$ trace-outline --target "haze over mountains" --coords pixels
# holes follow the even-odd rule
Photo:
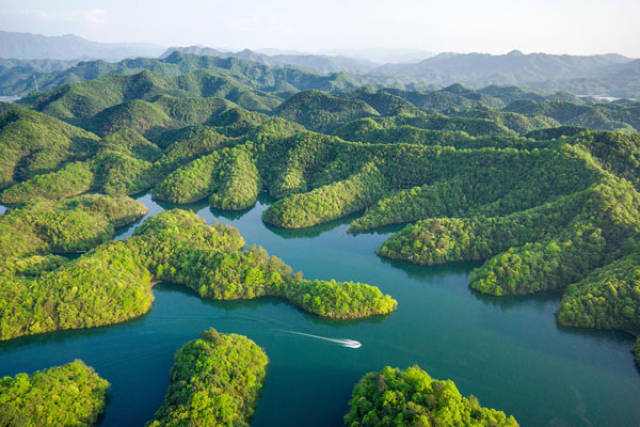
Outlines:
[[[195,46],[187,47],[173,47],[166,50],[162,57],[168,56],[175,51],[191,54],[222,57],[227,58],[231,57],[239,59],[251,61],[271,66],[297,66],[313,70],[317,72],[326,74],[330,73],[343,72],[355,74],[364,74],[375,69],[379,65],[369,60],[351,58],[343,56],[338,56],[318,55],[303,53],[286,53],[288,54],[276,53],[278,50],[269,50],[275,54],[262,53],[247,49],[236,52],[232,52],[215,49],[207,47]]]
[[[0,31],[0,58],[27,59],[50,59],[67,60],[90,59],[120,60],[128,57],[149,56],[157,56],[164,50],[161,46],[139,43],[104,43],[92,41],[70,34],[59,36],[47,36],[36,34]]]
[[[241,60],[272,67],[297,67],[311,73],[324,74],[344,73],[353,84],[416,89],[431,89],[459,83],[472,88],[480,88],[491,85],[515,85],[550,92],[564,90],[579,95],[597,95],[625,98],[640,98],[640,60],[616,54],[581,56],[538,53],[526,54],[516,50],[504,55],[496,55],[477,53],[443,53],[436,55],[409,49],[375,49],[327,51],[327,55],[273,49],[230,51],[200,46],[176,47],[166,48],[154,45],[134,44],[113,44],[93,42],[73,35],[52,37],[23,33],[0,32],[0,95],[23,95],[32,90],[51,89],[65,83],[87,80],[112,72],[138,72],[144,69],[156,70],[159,61],[139,58],[159,58],[163,62],[175,51],[185,54]],[[392,58],[396,63],[375,62]],[[95,59],[90,62],[79,62],[83,59]]]
[[[635,60],[616,54],[583,56],[567,55],[553,55],[541,53],[524,54],[515,50],[504,55],[495,55],[476,53],[463,54],[443,53],[414,64],[388,64],[374,69],[370,74],[382,76],[393,75],[408,80],[425,79],[434,84],[446,86],[455,83],[460,83],[477,88],[489,85],[517,85],[537,88],[545,90],[560,89],[583,95],[607,94],[619,97],[631,96],[626,91],[634,91],[638,88],[628,81],[634,77],[638,79],[637,69],[640,65],[640,60]]]

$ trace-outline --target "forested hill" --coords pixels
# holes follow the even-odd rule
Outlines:
[[[640,128],[639,103],[629,101],[599,102],[591,98],[582,98],[563,92],[547,95],[514,87],[489,86],[480,90],[473,90],[458,84],[434,91],[358,88],[356,83],[347,79],[343,75],[321,76],[305,73],[298,70],[253,65],[233,58],[227,59],[187,56],[175,53],[174,62],[162,63],[173,70],[162,69],[158,72],[145,70],[134,74],[111,74],[90,81],[61,86],[57,89],[23,98],[19,103],[87,128],[103,126],[104,114],[113,115],[134,100],[155,103],[156,107],[138,105],[148,111],[144,114],[148,123],[164,113],[184,116],[183,125],[202,123],[203,105],[213,98],[223,98],[245,109],[275,114],[300,123],[312,130],[336,129],[357,118],[394,116],[397,123],[432,129],[464,131],[472,135],[505,133],[510,129],[521,135],[533,130],[561,125],[598,129],[635,131]],[[177,97],[182,105],[187,97],[201,99],[189,107],[166,109],[167,97]],[[192,71],[201,60],[212,66]]]
[[[211,48],[195,46],[177,47],[169,48],[161,57],[166,57],[177,51],[182,53],[212,56],[227,58],[231,57],[255,62],[272,66],[294,66],[321,73],[329,74],[341,72],[355,74],[364,74],[374,69],[378,64],[366,60],[350,58],[343,56],[337,56],[306,54],[301,53],[295,54],[281,54],[269,55],[257,52],[247,49],[241,51],[235,52],[224,51]]]
[[[7,95],[22,94],[38,89],[44,91],[55,89],[68,83],[80,82],[107,75],[132,75],[147,70],[167,78],[174,78],[189,73],[199,73],[230,81],[234,84],[247,85],[255,89],[280,92],[287,96],[298,90],[317,89],[332,91],[349,89],[357,86],[356,80],[343,73],[322,74],[293,67],[274,67],[246,60],[231,57],[225,58],[210,56],[200,56],[175,52],[164,58],[143,58],[127,59],[117,62],[108,62],[103,60],[87,61],[81,62],[72,67],[57,71],[28,73],[21,67],[6,67],[0,80],[0,93]]]

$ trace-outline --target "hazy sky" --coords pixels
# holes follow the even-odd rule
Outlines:
[[[640,58],[640,0],[460,0],[317,0],[308,2],[301,0],[250,1],[246,0],[115,0],[103,1],[81,0],[0,0],[0,30],[40,33],[47,35],[76,34],[93,40],[113,42],[150,42],[166,46],[197,44],[237,49],[270,47],[311,51],[339,48],[363,48],[400,47],[440,51],[504,53],[514,49],[530,52],[585,54],[616,52]]]

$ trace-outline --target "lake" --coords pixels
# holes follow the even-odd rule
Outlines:
[[[417,363],[435,378],[453,380],[464,395],[475,394],[483,405],[500,409],[514,415],[522,425],[599,425],[636,426],[640,424],[640,378],[630,351],[634,338],[623,333],[558,328],[554,315],[561,299],[559,294],[514,298],[487,297],[473,292],[468,286],[473,263],[428,268],[379,258],[374,251],[389,234],[371,233],[354,236],[346,233],[349,219],[300,231],[276,229],[261,222],[261,215],[269,201],[261,200],[250,210],[239,213],[214,211],[202,203],[189,206],[208,222],[226,222],[238,228],[248,244],[260,244],[309,278],[354,280],[376,285],[399,301],[397,311],[389,316],[357,321],[331,321],[309,315],[279,299],[269,298],[239,302],[205,301],[177,285],[161,284],[154,288],[155,301],[152,311],[142,318],[115,326],[86,330],[58,332],[0,343],[0,376],[33,371],[81,358],[113,385],[102,426],[140,426],[151,418],[164,399],[173,355],[179,347],[211,325],[222,332],[244,334],[264,348],[271,361],[252,424],[256,426],[322,426],[341,425],[353,385],[365,373],[388,365],[403,368]],[[347,348],[331,342],[290,332],[310,334],[329,338],[358,340],[362,348]],[[148,194],[137,198],[150,209],[148,217],[172,206],[155,203]],[[118,239],[131,234],[136,224],[119,234]]]

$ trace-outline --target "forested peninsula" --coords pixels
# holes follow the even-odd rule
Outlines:
[[[262,296],[282,297],[305,310],[321,316],[339,319],[359,318],[389,313],[396,308],[396,301],[375,287],[359,283],[313,280],[303,280],[301,273],[293,274],[291,268],[279,259],[268,255],[264,249],[253,246],[244,250],[245,243],[236,229],[223,225],[208,226],[194,213],[181,210],[171,210],[144,221],[131,238],[102,244],[75,259],[67,260],[45,255],[4,259],[0,272],[0,340],[57,330],[83,328],[114,324],[140,316],[149,311],[153,302],[152,285],[159,281],[175,282],[190,288],[203,298],[222,300],[250,299]],[[65,203],[73,203],[74,199],[67,199]],[[14,215],[12,210],[6,217]]]

